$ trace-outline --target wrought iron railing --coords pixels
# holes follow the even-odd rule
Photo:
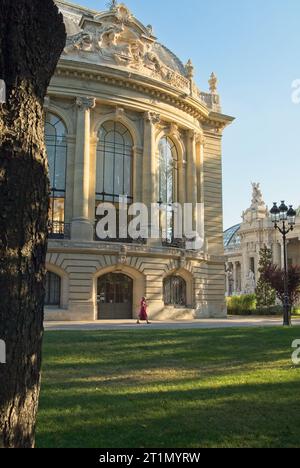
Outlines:
[[[48,225],[48,231],[49,239],[70,239],[70,224],[62,222],[56,221],[50,221]]]
[[[168,247],[181,249],[185,249],[186,245],[186,243],[185,239],[177,239],[173,238],[175,239],[163,239],[162,242],[163,247]]]
[[[96,231],[95,229],[95,233],[94,240],[98,242],[118,243],[131,244],[146,245],[147,243],[147,239],[142,238],[134,239],[130,237],[122,238],[118,236],[116,237],[108,237],[104,239],[99,238],[97,235]]]

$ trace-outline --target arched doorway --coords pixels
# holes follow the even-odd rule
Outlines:
[[[126,275],[117,273],[110,273],[98,278],[97,291],[98,320],[107,320],[130,319],[132,318],[133,299],[133,280]]]

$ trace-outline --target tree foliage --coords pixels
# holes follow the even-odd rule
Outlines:
[[[276,297],[276,292],[272,286],[269,280],[265,278],[265,273],[272,264],[272,250],[264,246],[260,251],[259,269],[258,269],[260,276],[256,287],[256,291],[257,308],[269,308],[275,305]]]
[[[269,282],[274,289],[279,300],[284,304],[285,295],[284,290],[284,270],[280,268],[276,265],[270,264],[266,269],[263,275],[265,281]],[[298,302],[300,298],[300,266],[290,266],[288,272],[288,294],[290,307],[295,306]]]

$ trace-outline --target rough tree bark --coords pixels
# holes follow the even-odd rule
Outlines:
[[[32,448],[34,444],[35,427],[40,385],[41,349],[43,330],[43,315],[45,260],[47,241],[48,195],[48,173],[44,137],[43,103],[47,88],[65,44],[66,36],[63,21],[53,0],[0,0],[0,76],[7,84],[7,103],[0,106],[0,338],[7,343],[7,363],[0,365],[0,447],[11,448]]]

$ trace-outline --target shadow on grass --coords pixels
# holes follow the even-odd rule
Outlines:
[[[299,407],[300,393],[299,369],[293,368],[290,360],[292,340],[298,337],[297,330],[268,329],[216,330],[123,332],[62,332],[46,334],[44,353],[44,369],[37,441],[38,447],[162,447],[283,447],[299,445],[300,425]]]

